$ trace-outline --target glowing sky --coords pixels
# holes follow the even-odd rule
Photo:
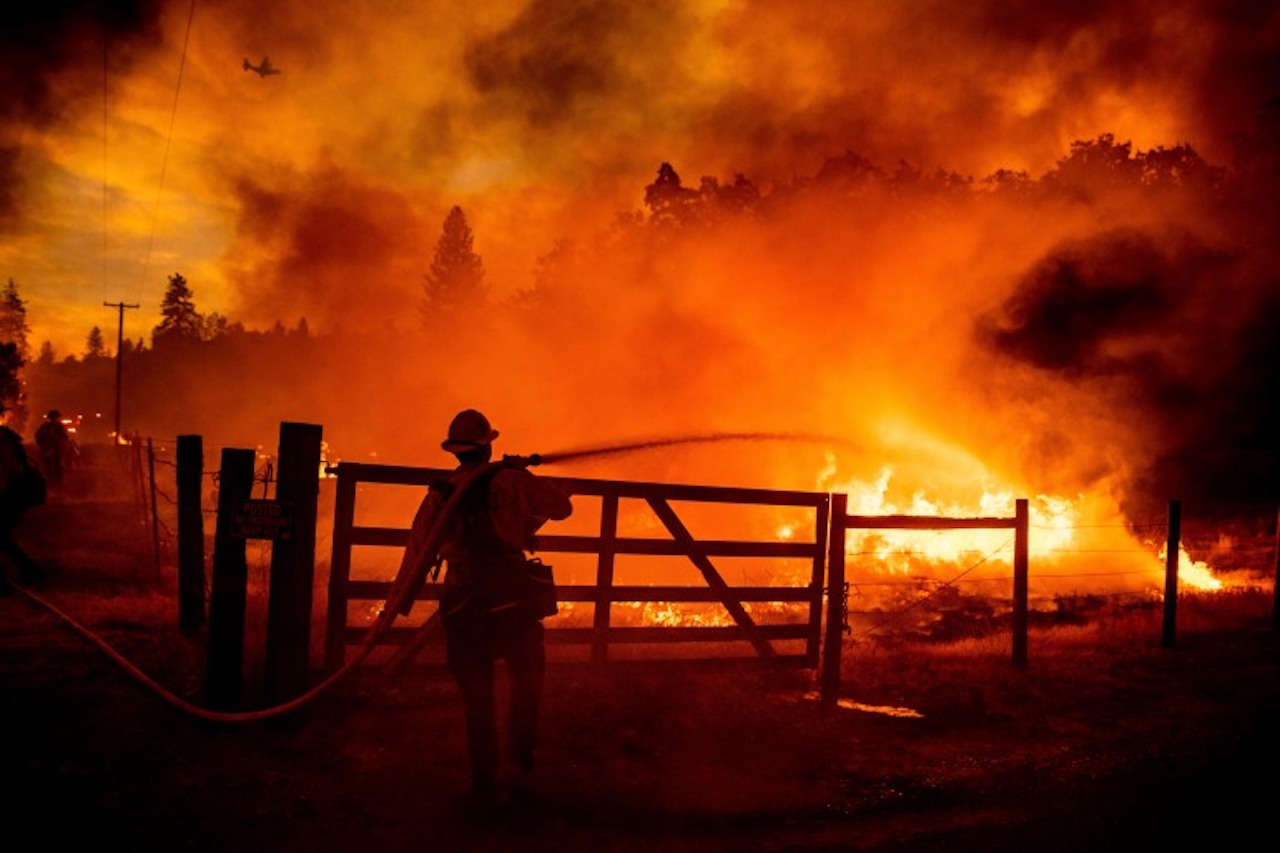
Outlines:
[[[1213,163],[1231,160],[1230,134],[1250,127],[1276,76],[1280,20],[1273,2],[1026,2],[782,2],[770,0],[531,0],[387,2],[208,0],[108,4],[55,0],[5,8],[0,76],[6,95],[0,141],[0,275],[15,279],[27,304],[33,347],[48,339],[60,355],[82,351],[90,327],[101,326],[113,344],[116,314],[102,302],[140,303],[125,319],[129,338],[150,338],[168,275],[181,271],[201,308],[258,329],[305,316],[313,329],[388,322],[414,305],[443,217],[454,203],[466,209],[495,294],[529,286],[534,261],[561,235],[605,225],[619,211],[637,210],[660,162],[672,162],[687,180],[744,173],[761,187],[814,171],[824,159],[852,149],[874,161],[952,170],[980,178],[1000,168],[1046,172],[1074,141],[1111,133],[1140,149],[1188,142]],[[240,65],[265,54],[284,72],[263,80]]]

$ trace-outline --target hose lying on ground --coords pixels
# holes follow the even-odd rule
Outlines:
[[[397,580],[379,616],[359,647],[343,665],[320,682],[293,699],[267,708],[240,712],[218,711],[199,706],[174,694],[148,676],[117,652],[103,639],[47,600],[21,585],[14,586],[23,596],[50,611],[103,651],[114,661],[169,704],[195,717],[214,722],[241,723],[277,717],[299,709],[333,686],[365,660],[391,626],[407,596],[417,588],[416,574]],[[499,467],[512,465],[512,457],[501,461],[488,463],[468,472],[456,482],[456,488],[442,507],[440,515],[430,533],[426,545],[427,553],[434,553],[445,524],[455,510],[459,500],[478,478]],[[420,570],[425,571],[430,561],[425,561]]]

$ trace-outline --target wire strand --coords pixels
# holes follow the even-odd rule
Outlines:
[[[159,183],[157,189],[149,238],[143,266],[141,281],[146,282],[158,222],[160,203],[167,172],[167,166],[176,119],[184,74],[186,60],[196,5],[195,0],[191,0],[171,112],[169,126],[162,157]]]

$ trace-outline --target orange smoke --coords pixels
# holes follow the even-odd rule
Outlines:
[[[207,350],[196,382],[137,363],[126,411],[142,432],[271,437],[277,420],[320,421],[336,457],[439,466],[441,425],[460,407],[482,407],[502,430],[506,453],[544,452],[646,436],[751,431],[837,435],[842,445],[677,446],[643,456],[596,460],[566,474],[805,488],[831,463],[851,490],[874,486],[889,471],[883,502],[967,511],[998,495],[1039,500],[1039,548],[1083,548],[1082,525],[1114,526],[1124,548],[1170,499],[1262,505],[1276,496],[1276,416],[1255,405],[1275,388],[1275,210],[1274,3],[1094,3],[1015,9],[1002,2],[817,3],[522,0],[483,4],[420,3],[376,12],[363,4],[235,1],[208,6],[117,4],[16,12],[0,62],[12,99],[0,133],[0,268],[24,289],[33,339],[74,353],[95,324],[111,332],[103,301],[140,303],[125,336],[147,338],[169,273],[184,273],[200,307],[254,332],[307,321],[311,342]],[[447,210],[465,209],[493,298],[480,324],[426,332],[417,315],[424,277]],[[661,211],[646,196],[664,162],[684,180]],[[241,58],[268,55],[283,73],[266,78],[242,70]]]

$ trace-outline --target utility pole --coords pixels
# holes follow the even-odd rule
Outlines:
[[[140,304],[128,304],[121,302],[115,303],[103,302],[104,306],[117,308],[119,316],[116,361],[116,379],[114,425],[115,435],[114,441],[118,446],[121,436],[121,402],[122,380],[123,330],[124,310],[140,308]]]

